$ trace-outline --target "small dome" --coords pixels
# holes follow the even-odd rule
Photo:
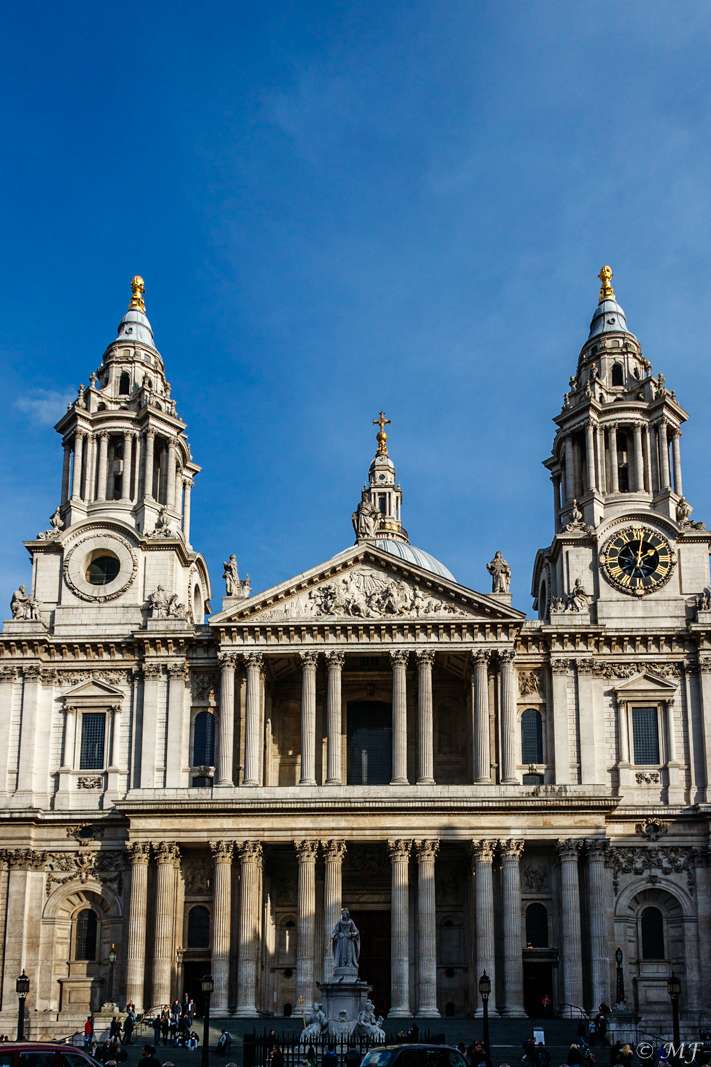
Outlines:
[[[377,548],[381,550],[448,580],[455,582],[456,580],[449,570],[439,561],[425,551],[403,542],[389,539],[378,539],[375,543]]]
[[[588,340],[606,333],[621,332],[630,333],[627,327],[625,312],[614,298],[606,298],[599,303],[592,318]]]
[[[117,338],[119,340],[123,339],[137,342],[155,348],[155,344],[151,325],[145,313],[137,308],[129,308],[119,324]]]

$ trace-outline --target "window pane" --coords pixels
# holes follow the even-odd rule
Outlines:
[[[60,1054],[62,1067],[90,1067],[90,1061],[77,1053],[65,1053],[63,1052]]]
[[[80,763],[80,769],[87,769],[98,770],[104,768],[104,759],[105,713],[84,713],[82,717],[82,729]]]
[[[213,766],[214,760],[214,716],[209,712],[201,712],[196,717],[194,727],[194,739],[193,766]]]
[[[207,907],[200,905],[192,907],[188,916],[188,948],[208,948],[210,941],[210,914]]]
[[[392,749],[391,732],[392,710],[390,704],[375,701],[349,702],[347,710],[348,764],[348,783],[352,785],[365,785],[388,784],[392,776]]]
[[[538,764],[543,762],[542,725],[541,714],[535,709],[528,709],[523,712],[521,720],[522,754],[522,762],[529,764]]]
[[[643,910],[641,918],[642,946],[642,958],[650,960],[664,960],[664,942],[663,919],[661,911],[655,907],[648,907]]]
[[[543,947],[548,947],[548,917],[546,908],[542,903],[534,902],[527,907],[525,916],[526,930],[526,940],[527,944],[534,948]]]
[[[0,1067],[12,1067],[14,1060],[14,1052],[2,1052],[0,1055]]]
[[[92,909],[85,909],[78,915],[76,930],[76,960],[96,960],[97,931],[97,915]]]
[[[634,707],[632,712],[633,718],[634,753],[635,764],[642,765],[660,763],[657,707]]]
[[[21,1052],[19,1054],[19,1063],[20,1067],[55,1067],[55,1052],[51,1051]]]

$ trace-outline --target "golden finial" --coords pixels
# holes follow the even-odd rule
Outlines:
[[[611,280],[613,276],[613,272],[609,266],[605,264],[602,268],[598,276],[602,283],[600,291],[599,303],[606,299],[615,299],[615,295],[611,284]]]
[[[387,444],[388,434],[384,431],[384,426],[391,423],[391,419],[386,419],[383,412],[381,411],[378,419],[373,420],[373,425],[380,425],[380,430],[376,437],[378,443],[378,447],[376,455],[388,455]]]
[[[137,309],[143,312],[146,311],[144,300],[145,287],[143,278],[139,276],[134,276],[131,282],[132,298],[128,309]]]

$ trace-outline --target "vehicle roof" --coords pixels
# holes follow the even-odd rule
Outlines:
[[[449,1049],[453,1051],[459,1051],[455,1046],[447,1044],[441,1044],[418,1042],[406,1042],[398,1044],[378,1045],[368,1050],[368,1053],[384,1049],[390,1050],[409,1049],[417,1048],[422,1049]]]
[[[40,1049],[44,1048],[49,1049],[64,1048],[73,1050],[88,1055],[83,1049],[77,1047],[66,1041],[24,1041],[20,1042],[14,1041],[0,1042],[0,1052],[5,1048],[21,1048]]]

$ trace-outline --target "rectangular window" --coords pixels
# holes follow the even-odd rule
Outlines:
[[[385,515],[387,512],[387,508],[386,506],[387,502],[387,498],[386,494],[379,494],[378,501],[379,509],[382,515]]]
[[[658,712],[656,707],[634,707],[632,711],[634,747],[634,760],[636,765],[654,765],[660,763],[658,720]]]
[[[84,713],[82,717],[81,747],[80,756],[80,770],[102,770],[104,766],[105,726],[106,717],[105,713]]]

